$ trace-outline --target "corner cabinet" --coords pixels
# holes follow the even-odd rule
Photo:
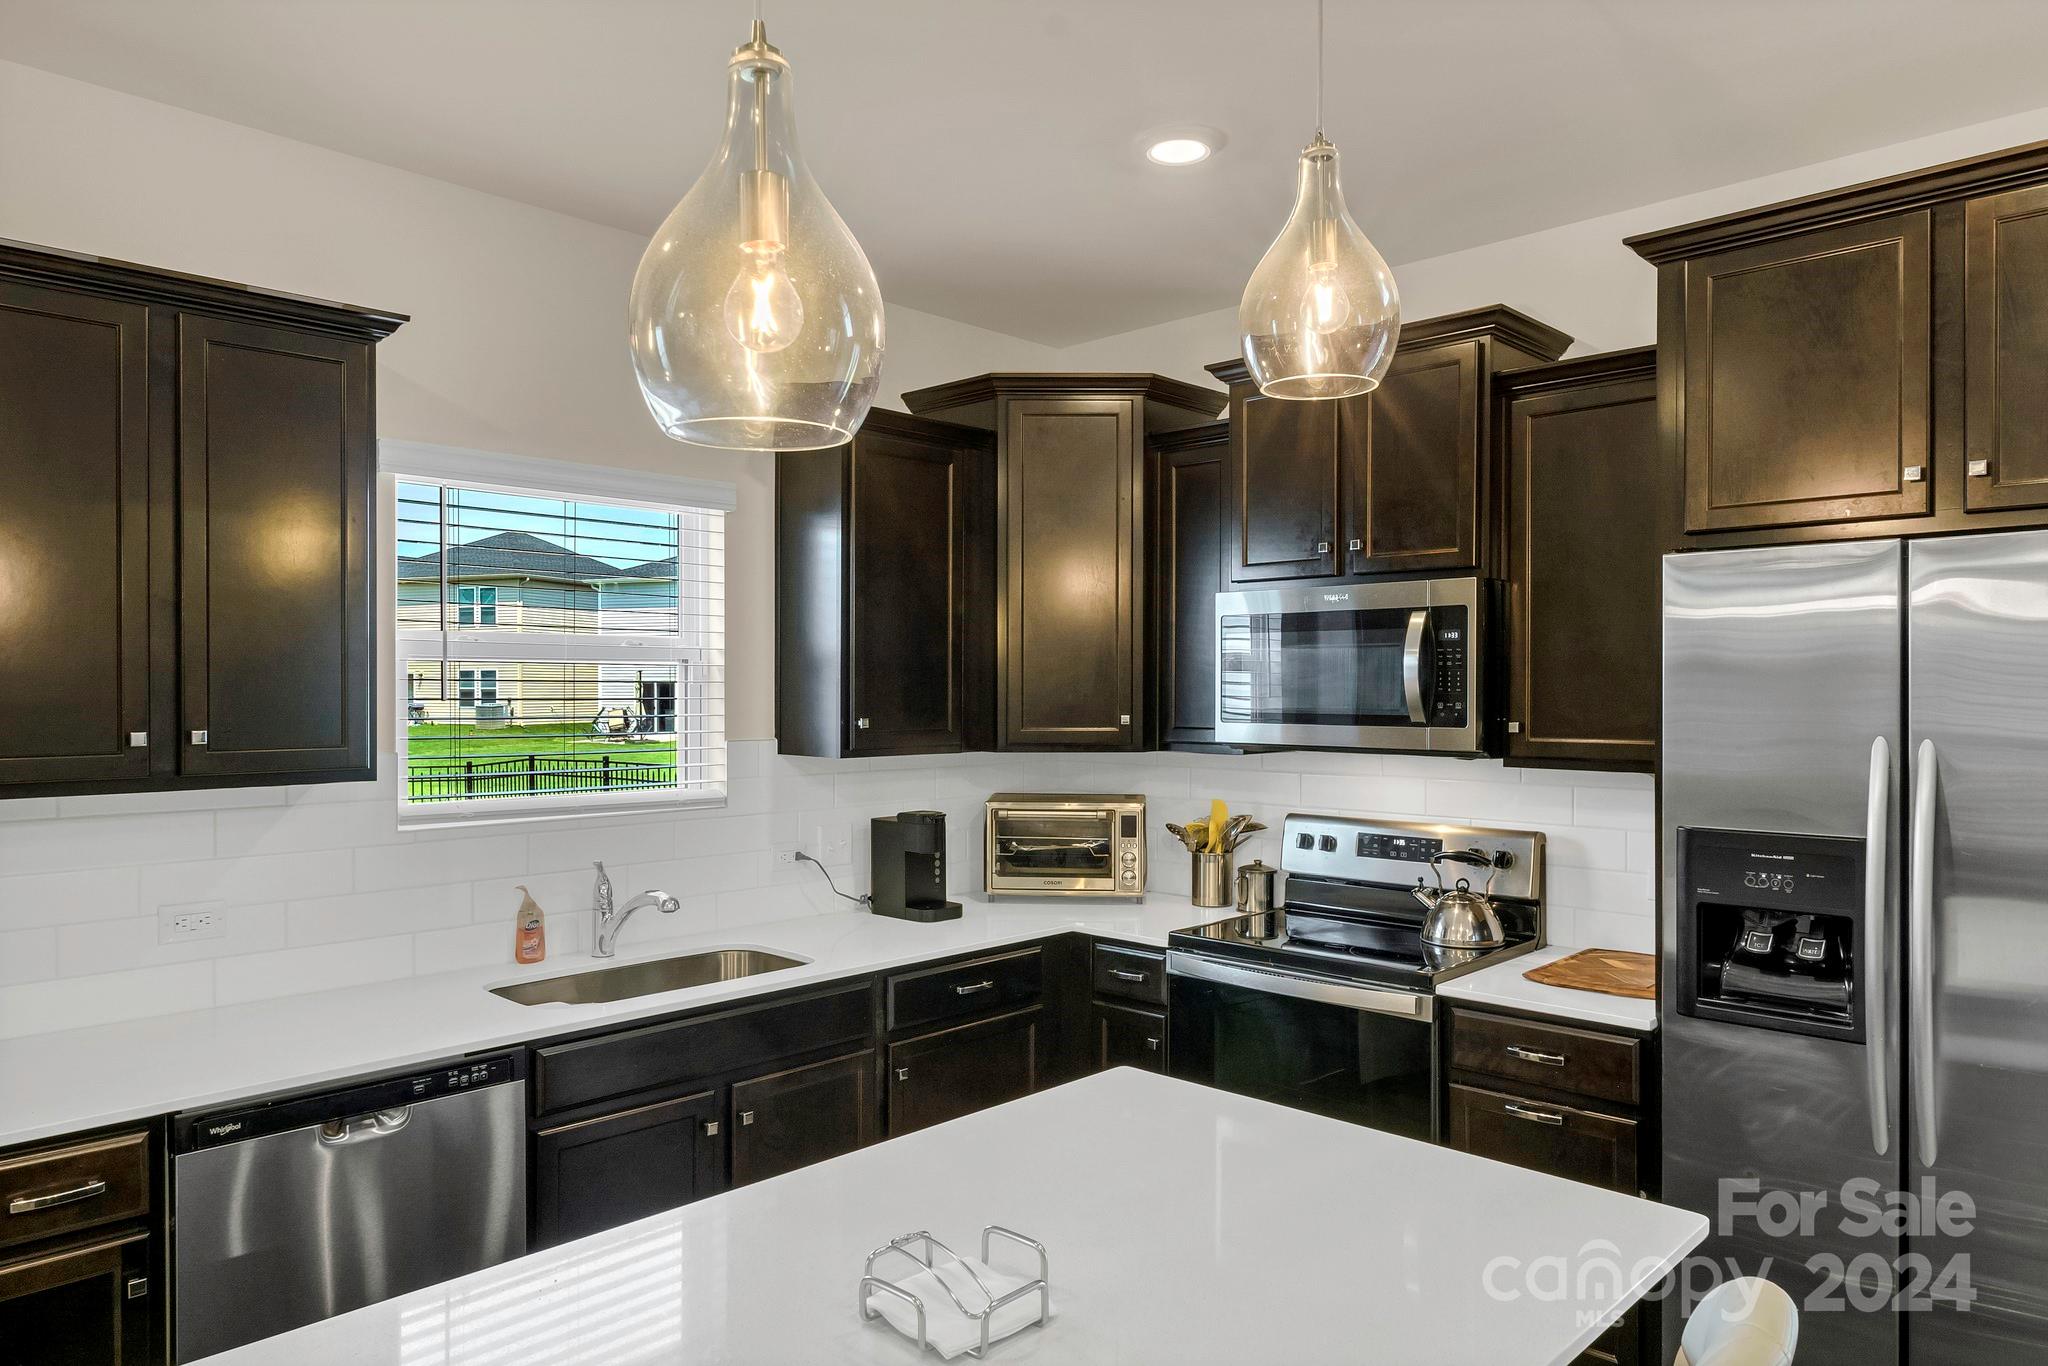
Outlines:
[[[1155,745],[1162,748],[1215,746],[1216,700],[1215,596],[1228,587],[1224,540],[1224,469],[1231,428],[1220,422],[1169,433],[1154,439],[1148,450],[1152,473],[1151,672]]]
[[[2036,378],[2048,360],[2048,145],[2034,144],[1630,238],[1627,245],[1657,266],[1661,452],[1673,478],[1673,548],[1689,549],[2016,528],[2048,524],[2048,402]]]
[[[1080,374],[991,374],[904,395],[912,411],[991,430],[996,440],[995,746],[1001,750],[1143,749],[1147,736],[1146,602],[1147,514],[1144,443],[1147,435],[1212,421],[1225,404],[1224,394],[1154,375]]]
[[[1669,536],[1666,483],[1657,445],[1656,352],[1644,347],[1531,367],[1499,376],[1506,511],[1504,533],[1508,668],[1505,756],[1510,766],[1553,766],[1652,771],[1657,755],[1660,684],[1661,554]]]
[[[1211,364],[1208,371],[1230,385],[1230,441],[1225,465],[1226,561],[1232,585],[1485,568],[1493,489],[1491,379],[1501,369],[1556,359],[1570,345],[1571,337],[1515,310],[1499,306],[1405,323],[1390,369],[1373,392],[1344,400],[1289,401],[1260,396],[1241,358]]]
[[[776,695],[778,752],[831,758],[956,752],[990,746],[994,621],[986,606],[994,594],[994,439],[987,431],[876,409],[848,445],[826,450],[779,453],[776,458]]]
[[[12,491],[0,504],[0,541],[15,548],[16,575],[0,655],[0,693],[11,699],[0,726],[0,793],[29,795],[374,778],[374,343],[406,321],[399,315],[326,304],[120,263],[19,246],[0,246],[0,480]]]

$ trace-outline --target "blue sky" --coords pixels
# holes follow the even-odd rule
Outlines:
[[[677,549],[677,519],[674,514],[623,506],[453,488],[449,489],[449,543],[464,544],[506,531],[522,531],[541,536],[576,552],[622,566],[673,556]],[[397,554],[404,558],[434,553],[440,546],[436,486],[400,481]]]

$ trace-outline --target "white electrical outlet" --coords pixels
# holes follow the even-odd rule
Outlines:
[[[159,942],[165,944],[221,939],[227,937],[228,929],[225,903],[218,901],[164,905],[158,909]]]
[[[805,851],[824,864],[837,867],[851,862],[851,825],[845,822],[815,824],[810,841],[805,844]]]
[[[798,861],[798,850],[794,848],[782,848],[774,851],[775,863],[779,866],[794,866]]]

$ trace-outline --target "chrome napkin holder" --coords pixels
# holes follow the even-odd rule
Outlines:
[[[980,1264],[989,1266],[992,1238],[1000,1237],[1035,1252],[1039,1267],[1038,1275],[998,1298],[992,1294],[971,1265],[925,1229],[905,1234],[876,1249],[867,1257],[859,1293],[859,1309],[864,1322],[883,1317],[871,1307],[872,1296],[879,1292],[911,1305],[916,1315],[918,1348],[922,1351],[930,1347],[926,1334],[925,1302],[890,1279],[876,1274],[876,1263],[893,1254],[909,1260],[921,1270],[932,1272],[962,1315],[979,1325],[980,1343],[965,1354],[980,1360],[991,1346],[991,1328],[995,1312],[1034,1293],[1039,1297],[1038,1320],[1020,1326],[1015,1332],[1047,1323],[1049,1316],[1048,1258],[1045,1247],[1034,1239],[1003,1226],[989,1225],[982,1230]],[[934,1250],[966,1269],[987,1302],[979,1312],[968,1307],[937,1272]],[[922,1243],[922,1256],[912,1248]]]

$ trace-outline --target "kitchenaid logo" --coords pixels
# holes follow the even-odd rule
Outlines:
[[[1332,603],[1350,602],[1353,596],[1348,593],[1323,593],[1321,596],[1324,601]]]
[[[209,1126],[206,1131],[209,1136],[219,1138],[239,1131],[245,1126],[243,1121],[234,1121],[217,1125]]]

